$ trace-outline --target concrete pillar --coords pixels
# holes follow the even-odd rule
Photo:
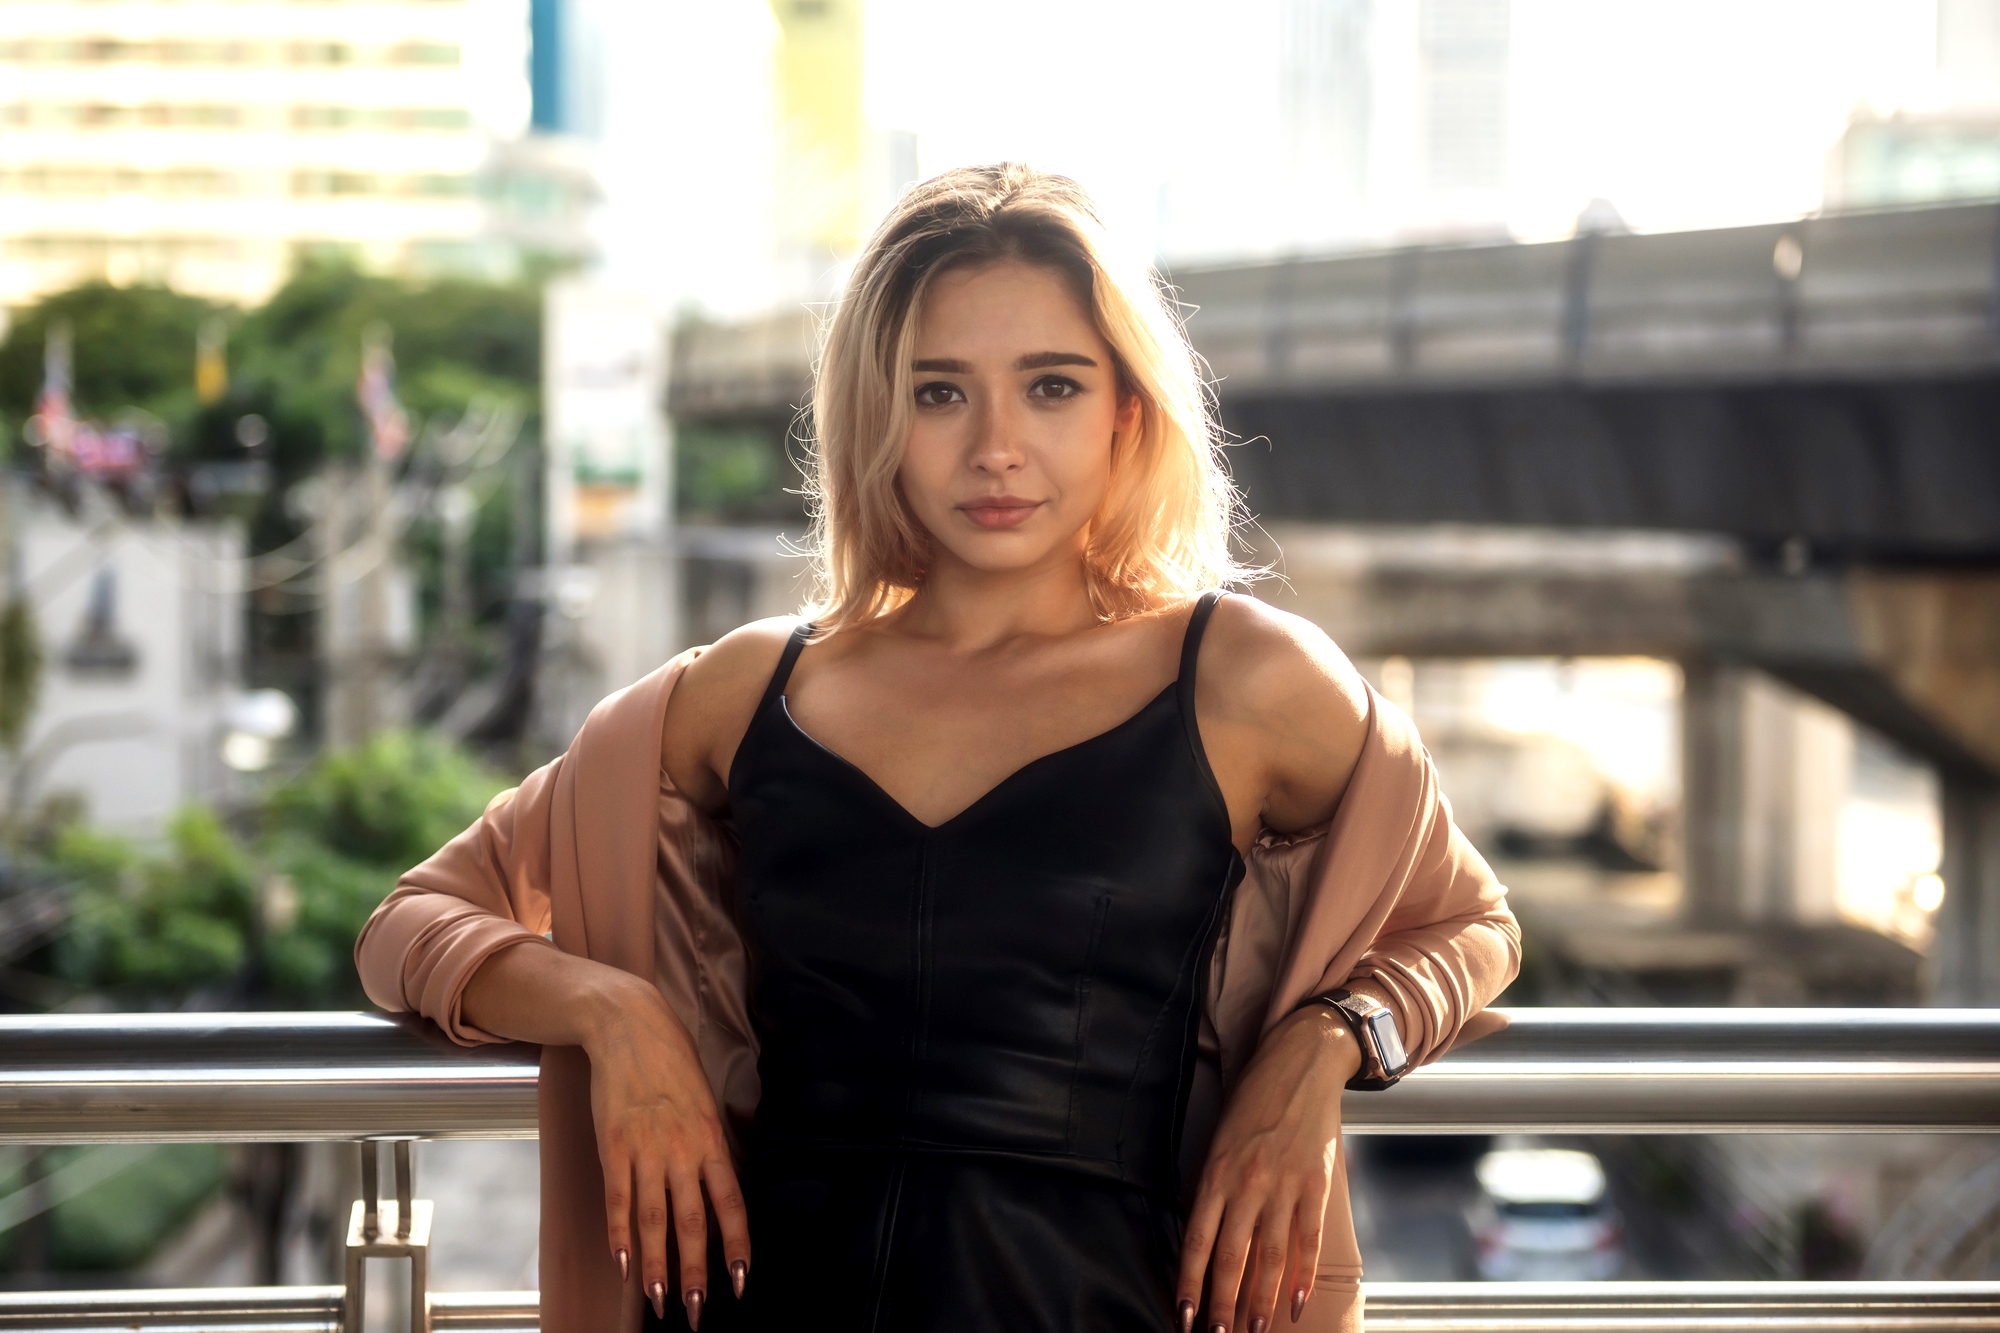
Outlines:
[[[1936,1003],[1948,1005],[2000,1005],[2000,787],[1947,777],[1943,785],[1943,855],[1940,872],[1945,884],[1945,899],[1939,911],[1934,958],[1937,969]]]
[[[1698,663],[1685,667],[1682,724],[1684,904],[1688,925],[1711,928],[1827,920],[1836,916],[1838,827],[1852,768],[1852,726],[1843,716],[1752,669],[1732,664]]]

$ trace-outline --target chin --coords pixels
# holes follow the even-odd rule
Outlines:
[[[969,568],[985,574],[1000,574],[1030,570],[1046,564],[1059,548],[1044,542],[1019,539],[1021,535],[1013,533],[980,534],[979,539],[942,543],[955,559]]]

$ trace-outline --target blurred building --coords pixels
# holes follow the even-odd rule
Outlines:
[[[17,304],[85,280],[156,281],[230,300],[255,302],[277,285],[301,255],[331,250],[388,271],[509,274],[528,251],[581,254],[591,189],[587,165],[555,153],[513,148],[529,115],[528,24],[521,0],[384,0],[364,6],[290,3],[276,0],[15,0],[0,51],[0,304]]]
[[[229,708],[241,687],[244,533],[234,524],[127,521],[111,512],[72,516],[54,504],[17,494],[10,515],[12,554],[37,620],[46,661],[40,702],[30,727],[14,796],[26,810],[58,793],[81,797],[94,823],[126,834],[156,834],[180,804],[226,795],[232,776],[222,757]]]
[[[1506,185],[1510,0],[1420,0],[1418,22],[1421,157],[1425,189],[1441,201],[1482,205]]]
[[[580,0],[530,0],[529,29],[530,125],[536,133],[568,135],[591,139],[599,138],[604,128],[605,108],[603,30]]]
[[[667,339],[664,325],[645,294],[585,277],[552,282],[545,291],[543,327],[544,599],[554,613],[547,623],[537,688],[538,734],[552,746],[566,744],[597,700],[646,674],[681,647],[672,516],[672,452],[665,414]]]
[[[834,290],[833,276],[858,249],[868,217],[864,216],[870,138],[863,108],[863,0],[770,0],[781,34],[777,55],[777,88],[780,105],[776,232],[781,286],[801,296],[822,297]]]
[[[1845,133],[1827,154],[1825,202],[1829,208],[1855,208],[2000,197],[2000,3],[1995,0],[1937,0],[1936,84],[1929,105],[1885,109],[1865,104],[1854,110]]]
[[[1375,102],[1369,210],[1374,234],[1383,239],[1420,240],[1492,239],[1506,235],[1512,11],[1510,0],[1379,0],[1373,46]]]
[[[1405,240],[1492,239],[1506,234],[1512,13],[1510,0],[1280,0],[1273,57],[1276,94],[1270,149],[1250,135],[1230,153],[1179,172],[1162,187],[1161,250],[1175,256],[1328,251]]]
[[[1311,246],[1348,239],[1365,227],[1375,92],[1370,44],[1374,34],[1374,0],[1284,0],[1280,60],[1280,129],[1288,194],[1288,225],[1296,244]]]

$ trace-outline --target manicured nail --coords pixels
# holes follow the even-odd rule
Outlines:
[[[1218,1322],[1211,1326],[1210,1333],[1228,1333],[1228,1325]]]
[[[747,1262],[739,1259],[731,1262],[729,1268],[734,1294],[740,1300],[744,1293],[747,1276]]]
[[[629,1252],[624,1248],[618,1248],[614,1253],[620,1270],[621,1282],[629,1279]]]
[[[1178,1312],[1180,1333],[1192,1333],[1196,1314],[1196,1309],[1193,1301],[1184,1299],[1178,1304]]]
[[[1265,1333],[1266,1321],[1264,1317],[1260,1316],[1253,1316],[1250,1321],[1249,1326],[1249,1333]]]
[[[688,1322],[691,1333],[698,1333],[705,1296],[705,1290],[698,1288],[686,1290],[683,1298],[686,1309]]]
[[[1294,1292],[1291,1304],[1291,1321],[1296,1323],[1300,1318],[1308,1296],[1308,1289],[1302,1288]]]
[[[665,1301],[666,1293],[664,1283],[657,1280],[649,1284],[647,1291],[657,1318],[664,1319]]]

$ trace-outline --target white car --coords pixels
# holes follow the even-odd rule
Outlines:
[[[1482,1192],[1470,1220],[1476,1246],[1479,1277],[1490,1280],[1531,1281],[1605,1280],[1615,1276],[1623,1261],[1622,1227],[1607,1197],[1604,1170],[1596,1157],[1586,1152],[1549,1148],[1503,1148],[1485,1154],[1474,1169]]]

